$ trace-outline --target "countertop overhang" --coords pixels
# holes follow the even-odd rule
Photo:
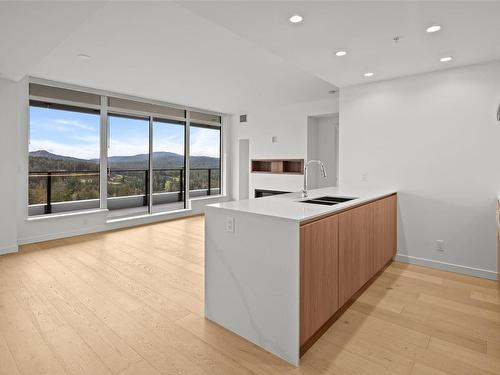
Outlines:
[[[218,208],[267,216],[275,217],[302,222],[307,221],[325,216],[373,201],[396,193],[396,189],[378,189],[346,188],[332,187],[330,188],[325,188],[309,190],[307,198],[301,198],[300,192],[276,195],[262,198],[233,201],[213,204],[206,206],[209,208]],[[322,196],[329,196],[355,198],[356,199],[330,206],[300,202],[303,200],[313,199]]]

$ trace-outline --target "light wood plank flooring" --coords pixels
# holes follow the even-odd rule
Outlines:
[[[305,355],[299,368],[295,368],[203,318],[203,216],[164,223],[25,246],[19,253],[0,257],[0,375],[70,374],[98,375],[103,374],[137,375],[150,374],[338,374],[398,374],[431,375],[500,374],[500,301],[498,284],[494,282],[415,266],[393,263],[376,281]]]

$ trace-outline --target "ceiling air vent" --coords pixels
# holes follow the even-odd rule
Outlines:
[[[247,116],[245,113],[244,115],[240,115],[240,123],[246,123],[247,121]]]

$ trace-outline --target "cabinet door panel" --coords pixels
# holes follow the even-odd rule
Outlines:
[[[300,345],[302,345],[336,312],[339,306],[338,301],[338,217],[336,215],[302,226],[300,232]]]
[[[374,239],[374,249],[376,266],[375,268],[375,272],[379,271],[382,267],[386,265],[392,257],[396,254],[397,240],[397,199],[395,195],[380,200],[373,203],[375,212],[374,213],[375,222]]]
[[[343,213],[339,214],[339,306],[341,306],[359,289],[368,281],[375,271],[376,264],[374,255],[372,249],[372,245],[374,238],[374,206],[371,204],[367,204],[360,207],[352,209]]]
[[[393,195],[339,214],[339,304],[340,308],[356,292],[390,261],[396,252],[397,197]]]

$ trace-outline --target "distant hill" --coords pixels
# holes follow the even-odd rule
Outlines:
[[[45,150],[37,150],[29,153],[30,171],[54,171],[58,170],[69,171],[97,171],[98,159],[82,159],[64,156],[51,153]],[[113,156],[108,158],[111,169],[146,169],[148,166],[148,154],[139,154],[130,156]],[[175,153],[165,152],[154,152],[153,159],[154,168],[158,169],[169,168],[183,168],[184,160],[183,156]],[[191,156],[191,168],[219,168],[219,158],[204,156]]]
[[[29,153],[30,158],[31,157],[44,158],[52,160],[66,160],[71,161],[87,162],[87,160],[64,156],[51,153],[45,150],[37,150],[39,151],[34,151]]]

